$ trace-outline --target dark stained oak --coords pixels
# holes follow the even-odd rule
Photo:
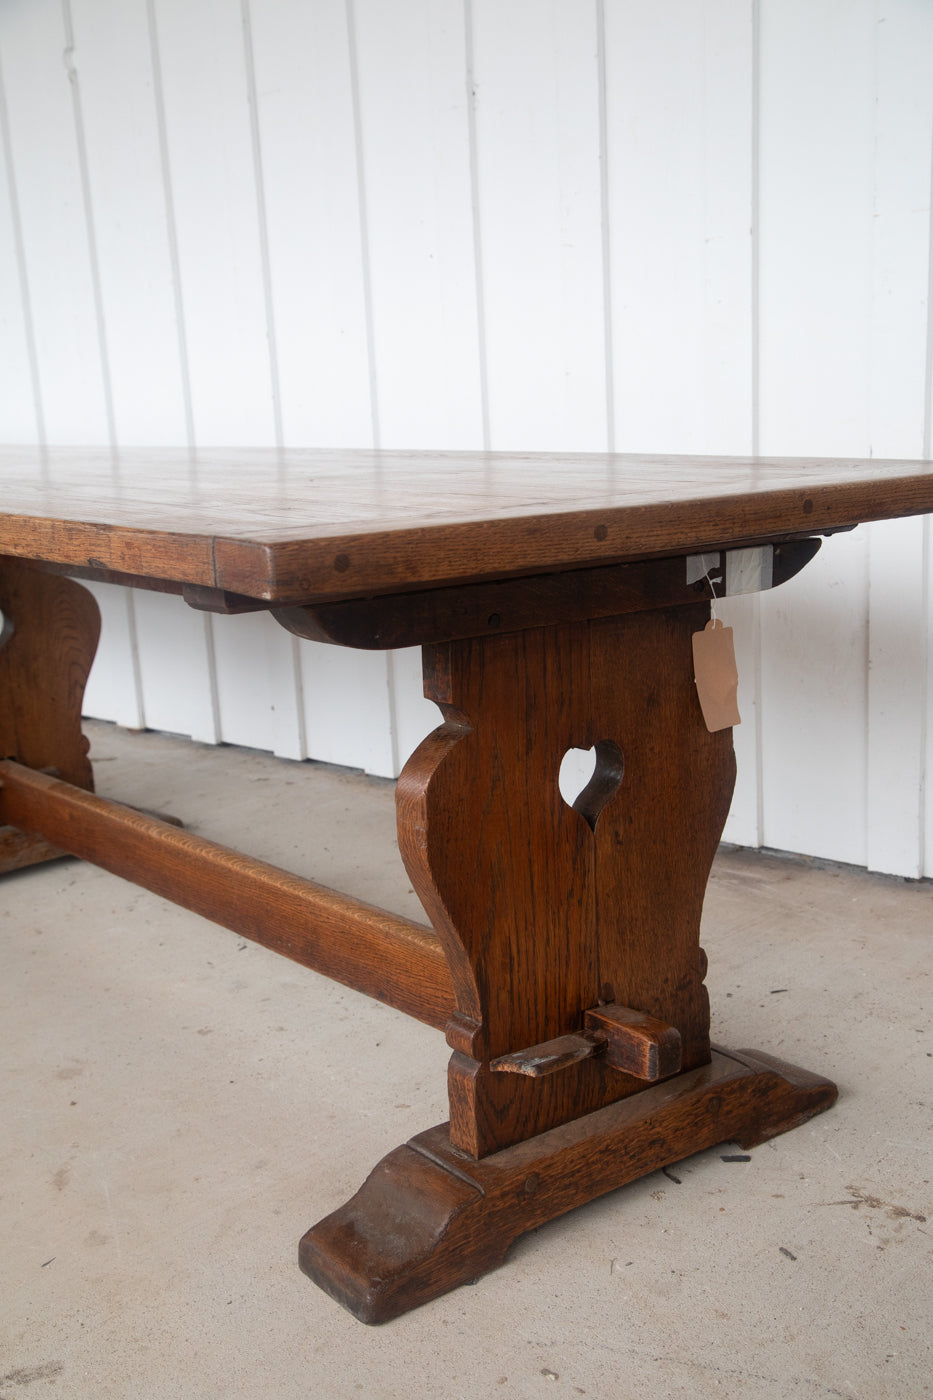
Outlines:
[[[100,630],[99,612],[90,592],[66,578],[47,575],[36,568],[0,558],[0,758],[11,757],[32,768],[49,770],[81,788],[94,788],[87,742],[81,731],[81,705]],[[13,829],[0,814],[0,873],[59,857],[64,853],[40,836]]]
[[[605,1042],[607,1059],[613,1067],[652,1082],[679,1072],[683,1066],[682,1044],[679,1031],[654,1017],[622,1006],[608,1004],[586,1011],[584,1018],[585,1031]]]
[[[559,622],[577,622],[664,607],[722,595],[707,576],[689,583],[683,556],[484,583],[476,583],[329,603],[274,609],[274,617],[288,630],[302,638],[367,649],[393,648],[512,632]],[[806,538],[774,544],[771,558],[772,586],[777,586],[795,576],[814,557],[822,541]],[[228,594],[214,603],[218,610],[231,611],[238,607]],[[195,605],[195,595],[185,593],[188,601]]]
[[[710,735],[702,721],[692,676],[691,639],[708,621],[709,605],[697,604],[426,648],[426,694],[440,705],[446,721],[412,756],[398,782],[399,841],[408,874],[446,947],[458,1011],[449,1028],[451,1140],[477,1158],[643,1088],[643,1080],[622,1073],[604,1056],[570,1060],[560,1074],[532,1078],[493,1071],[490,1062],[582,1029],[584,1012],[603,1003],[621,1003],[677,1028],[685,1070],[709,1059],[708,1010],[699,928],[704,891],[732,794],[735,770],[730,730]],[[570,809],[558,791],[558,767],[569,748],[601,750],[605,782],[589,785],[602,799],[587,811]]]
[[[582,1030],[496,1058],[490,1062],[490,1070],[499,1073],[519,1073],[535,1078],[557,1073],[572,1062],[603,1056],[611,1067],[649,1083],[674,1075],[682,1069],[682,1042],[679,1030],[647,1014],[614,1004],[602,1003],[584,1013]]]
[[[865,521],[933,511],[933,463],[552,454],[145,450],[0,449],[0,872],[70,851],[447,1031],[450,1120],[387,1155],[354,1198],[307,1233],[301,1244],[301,1268],[363,1321],[385,1321],[495,1267],[519,1234],[649,1171],[727,1138],[750,1147],[830,1106],[837,1091],[828,1081],[763,1055],[712,1050],[700,924],[704,891],[735,783],[731,730],[706,731],[693,679],[692,640],[709,618],[710,578],[689,556],[764,546],[768,564],[736,568],[743,587],[771,588],[804,567],[823,536]],[[267,609],[297,635],[363,648],[422,644],[426,695],[437,703],[443,721],[410,758],[397,785],[399,849],[434,931],[188,834],[160,819],[94,796],[79,707],[99,628],[93,599],[65,573],[181,594],[192,607],[231,613]],[[568,748],[593,748],[595,774],[570,807],[559,794],[558,769]]]

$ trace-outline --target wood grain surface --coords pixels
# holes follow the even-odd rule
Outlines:
[[[81,710],[85,687],[99,638],[100,616],[92,594],[68,578],[49,575],[32,566],[0,557],[0,758],[13,758],[31,768],[50,771],[82,789],[93,789],[93,776],[88,754],[89,745],[81,730]],[[39,834],[18,831],[0,815],[0,874],[64,854]]]
[[[933,462],[908,461],[542,454],[211,449],[192,457],[182,449],[127,449],[114,456],[97,449],[8,448],[0,450],[0,552],[98,570],[217,588],[273,602],[326,600],[639,559],[842,528],[864,521],[933,511]]]
[[[7,830],[39,838],[53,855],[73,853],[298,962],[436,1027],[443,1028],[453,1008],[453,995],[445,958],[437,939],[429,928],[186,831],[155,816],[94,795],[75,786],[7,760],[0,760],[0,835]]]
[[[451,1145],[446,1123],[426,1131],[384,1157],[353,1198],[306,1233],[298,1250],[301,1267],[310,1278],[363,1322],[382,1323],[499,1267],[516,1237],[596,1197],[713,1144],[731,1139],[746,1147],[793,1128],[832,1105],[838,1092],[831,1082],[765,1054],[715,1050],[710,1063],[475,1163]]]
[[[446,721],[413,754],[398,782],[399,846],[411,880],[447,953],[458,1008],[448,1027],[451,1141],[477,1158],[642,1089],[644,1081],[618,1069],[607,1056],[568,1060],[559,1072],[538,1079],[499,1071],[493,1062],[582,1030],[586,1011],[612,1002],[648,1014],[679,1032],[684,1070],[709,1059],[709,1013],[699,935],[703,894],[729,804],[736,772],[730,731],[709,734],[697,706],[690,655],[691,635],[706,624],[710,606],[702,603],[425,648],[425,692],[440,705]],[[597,750],[594,777],[570,808],[561,796],[557,779],[562,757],[573,746]]]

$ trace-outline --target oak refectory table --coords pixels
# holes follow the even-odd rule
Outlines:
[[[311,1278],[364,1321],[383,1322],[495,1267],[518,1235],[598,1195],[722,1140],[753,1146],[831,1105],[837,1092],[831,1082],[760,1053],[712,1049],[699,927],[705,888],[734,787],[731,727],[706,727],[694,675],[693,640],[705,631],[716,595],[774,587],[800,570],[826,535],[871,520],[933,511],[933,462],[463,453],[47,450],[3,449],[0,463],[0,872],[69,853],[92,861],[447,1032],[450,1119],[388,1153],[351,1200],[304,1235],[299,1262]],[[181,594],[192,607],[227,613],[266,610],[296,635],[351,647],[423,647],[425,690],[443,721],[410,758],[397,785],[399,850],[432,926],[409,921],[194,836],[160,819],[97,797],[79,713],[100,625],[94,600],[75,576]],[[559,794],[558,768],[570,748],[595,750],[595,772],[571,808]]]

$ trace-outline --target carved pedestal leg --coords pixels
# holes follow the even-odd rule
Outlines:
[[[607,1003],[645,1012],[679,1032],[685,1070],[709,1060],[709,1016],[698,930],[705,887],[731,798],[735,769],[730,731],[709,735],[701,719],[693,679],[691,637],[705,625],[708,609],[699,605],[433,647],[426,657],[426,693],[439,703],[448,721],[412,758],[399,782],[400,844],[409,874],[447,949],[459,1009],[447,1033],[455,1053],[450,1066],[451,1140],[477,1158],[644,1088],[643,1081],[618,1071],[601,1054],[550,1067],[538,1053],[542,1074],[503,1072],[496,1062],[584,1029],[584,1013]],[[558,789],[559,765],[569,748],[595,749],[596,773],[571,809]]]
[[[68,782],[92,791],[93,779],[87,742],[81,731],[81,703],[100,632],[99,610],[91,593],[68,578],[45,573],[28,564],[6,557],[0,559],[0,755],[35,769],[50,770]],[[3,825],[0,815],[0,873],[65,854],[41,840]]]
[[[728,1137],[749,1143],[785,1130],[833,1101],[833,1085],[775,1062],[711,1056],[700,919],[706,884],[735,783],[731,731],[707,733],[693,683],[691,637],[705,625],[709,610],[701,604],[426,647],[426,694],[440,705],[446,721],[415,753],[398,783],[399,839],[407,870],[445,946],[458,1007],[448,1027],[450,1121],[386,1157],[353,1200],[309,1232],[301,1243],[302,1268],[363,1321],[383,1321],[493,1267],[521,1232],[648,1171]],[[594,777],[570,809],[557,790],[560,761],[570,747],[595,748]]]

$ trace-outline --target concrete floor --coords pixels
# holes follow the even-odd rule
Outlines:
[[[933,1394],[933,1133],[930,949],[933,887],[746,852],[721,853],[706,902],[705,934],[716,1040],[770,1051],[837,1079],[842,1093],[834,1110],[732,1162],[723,1145],[616,1192],[523,1238],[503,1269],[383,1328],[364,1328],[297,1272],[296,1242],[307,1227],[346,1199],[384,1152],[445,1116],[443,1036],[89,866],[69,861],[18,873],[3,880],[0,1093],[0,1400],[123,1400],[257,1400],[402,1400],[719,1397],[801,1400],[826,1396],[906,1400]],[[192,829],[403,912],[420,916],[395,852],[392,785],[345,772],[97,725],[90,729],[100,791],[177,815]]]

